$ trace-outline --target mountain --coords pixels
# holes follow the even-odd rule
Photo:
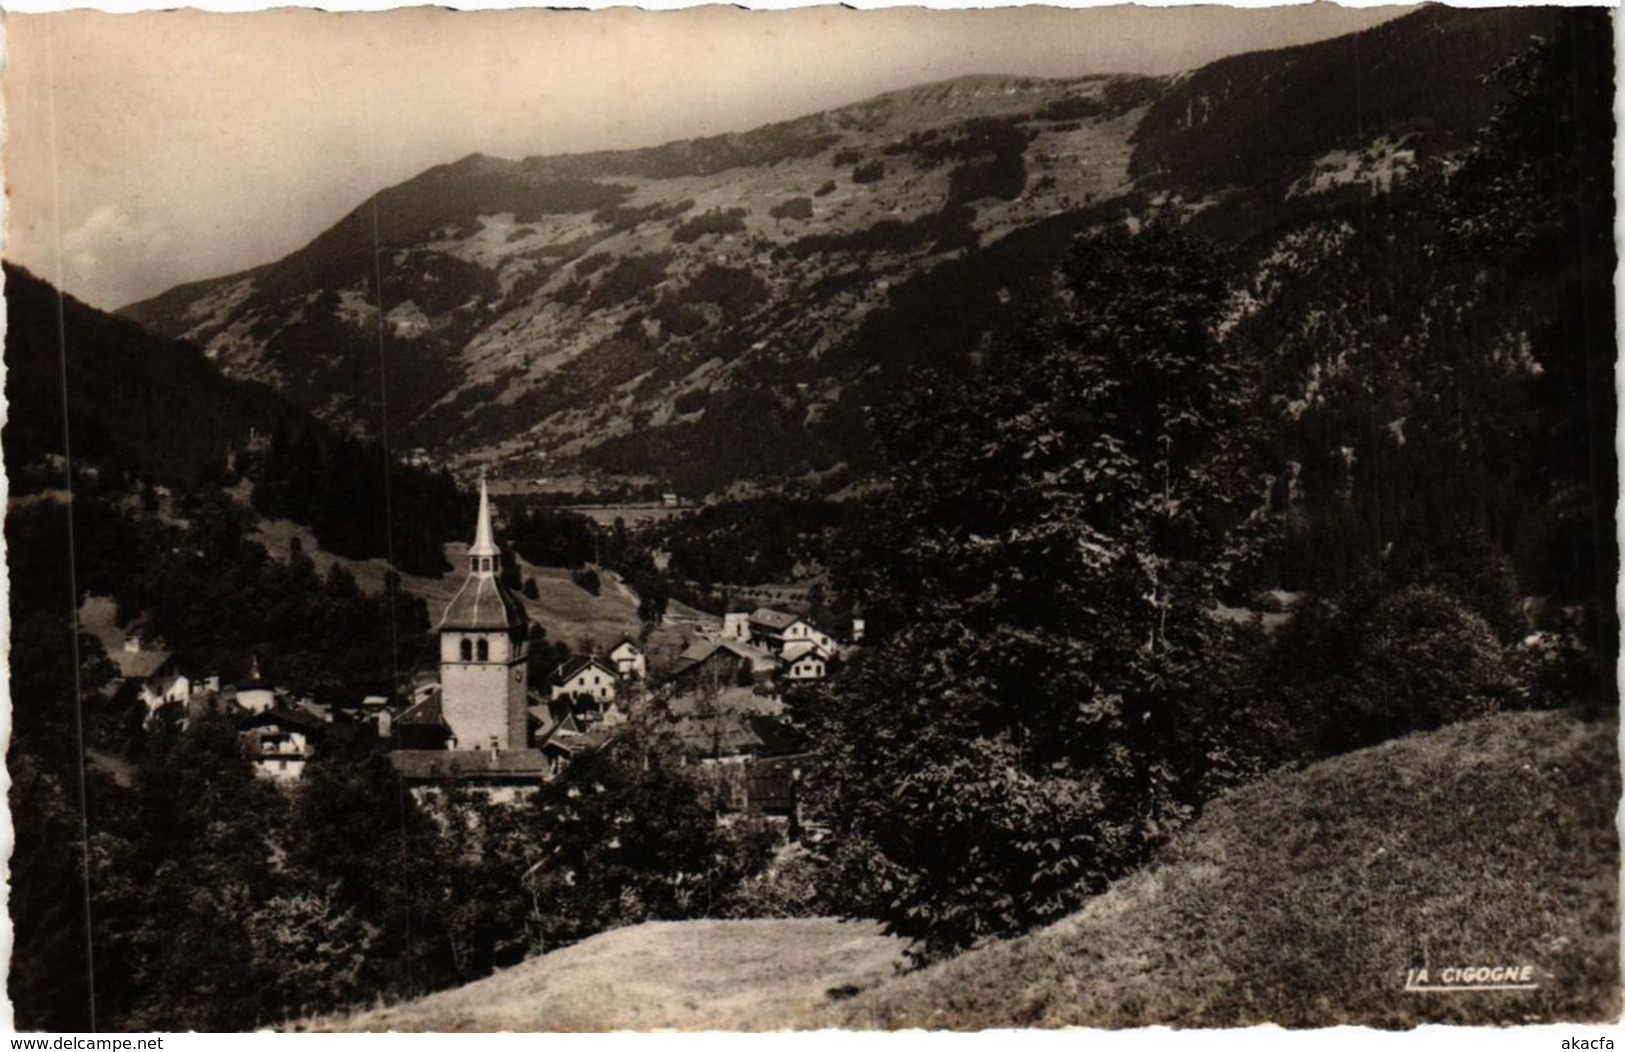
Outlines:
[[[71,436],[71,452],[76,459],[109,463],[132,475],[165,482],[188,482],[222,470],[229,451],[247,445],[255,431],[267,436],[278,428],[314,423],[307,412],[289,403],[268,385],[226,378],[196,347],[153,334],[130,321],[102,313],[67,296],[18,266],[4,265],[7,330],[5,345],[7,419],[4,431],[5,464],[16,490],[19,480],[48,456],[69,453],[65,438]],[[63,424],[64,407],[69,420],[66,435]]]
[[[121,312],[155,331],[196,342],[228,375],[266,382],[326,419],[460,457],[503,458],[514,474],[561,458],[614,474],[655,476],[693,494],[721,490],[734,481],[860,475],[875,467],[864,418],[918,363],[963,360],[1011,313],[1003,308],[1024,285],[1045,281],[1076,232],[1154,208],[1190,216],[1203,232],[1240,242],[1258,238],[1303,212],[1343,206],[1461,151],[1504,93],[1483,78],[1565,17],[1552,9],[1471,11],[1430,7],[1357,36],[1226,59],[1181,77],[1096,76],[1059,80],[978,75],[882,95],[865,102],[745,132],[640,149],[512,160],[473,155],[382,191],[302,249],[268,266],[176,288]]]

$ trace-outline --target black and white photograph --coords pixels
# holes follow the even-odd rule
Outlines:
[[[1428,1024],[1604,1032],[1621,1019],[1614,6],[1344,6],[500,10],[7,12],[5,18],[4,426],[10,1027],[43,1034],[931,1031],[1362,1026],[1377,1041]]]

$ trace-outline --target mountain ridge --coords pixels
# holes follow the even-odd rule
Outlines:
[[[1504,13],[1428,8],[1373,28],[1363,58],[1359,35],[1224,59],[1175,78],[1103,73],[1063,79],[977,74],[913,86],[756,129],[633,149],[507,159],[476,152],[380,191],[301,249],[271,264],[170,290],[120,312],[160,332],[194,341],[230,375],[267,382],[327,420],[467,461],[504,462],[511,474],[549,474],[555,464],[658,477],[695,496],[742,481],[812,480],[865,470],[867,407],[886,399],[891,352],[864,335],[878,318],[905,341],[962,355],[1002,321],[998,311],[929,310],[898,296],[910,286],[944,288],[978,273],[965,294],[982,306],[1052,271],[1067,238],[1045,235],[1156,212],[1188,218],[1201,232],[1233,241],[1257,237],[1272,224],[1405,179],[1462,148],[1500,94],[1479,82],[1556,16],[1545,10]],[[1344,84],[1399,56],[1448,55],[1425,92],[1410,57],[1394,83],[1367,92],[1373,117],[1349,124]],[[995,263],[988,252],[1021,231],[1043,252]],[[1281,98],[1302,118],[1288,137],[1279,130]],[[681,449],[705,448],[702,466]]]

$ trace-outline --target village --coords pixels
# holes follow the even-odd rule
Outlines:
[[[110,699],[138,700],[148,723],[169,717],[182,723],[208,713],[231,719],[257,775],[277,785],[296,785],[312,758],[326,749],[385,750],[404,786],[421,800],[456,786],[505,804],[524,800],[582,755],[601,749],[635,718],[654,722],[686,763],[705,767],[717,779],[730,814],[762,818],[795,836],[801,826],[797,790],[810,745],[786,717],[785,690],[829,676],[862,642],[863,620],[852,617],[839,637],[795,613],[766,607],[725,614],[720,623],[695,628],[693,641],[663,667],[652,667],[645,644],[628,635],[606,649],[583,640],[583,650],[557,666],[542,682],[530,682],[531,624],[523,602],[503,582],[490,493],[482,475],[478,512],[461,587],[436,615],[439,667],[415,669],[396,696],[371,695],[348,705],[317,702],[262,677],[257,659],[249,659],[247,676],[232,684],[213,672],[188,667],[159,640],[144,639],[139,628],[103,631],[105,646],[118,674],[104,689]]]

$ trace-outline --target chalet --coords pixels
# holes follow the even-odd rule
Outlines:
[[[492,802],[506,803],[516,802],[530,795],[554,774],[547,758],[540,750],[527,748],[514,750],[498,749],[470,750],[412,750],[398,749],[390,753],[390,760],[403,781],[415,796],[437,793],[451,784],[481,790]]]
[[[604,725],[584,727],[571,717],[557,725],[537,747],[543,756],[549,777],[556,777],[572,762],[581,756],[602,749],[615,735],[615,729]]]
[[[629,638],[623,638],[609,653],[609,659],[623,679],[634,681],[643,681],[647,675],[647,665],[645,652],[638,644]]]
[[[779,719],[751,714],[725,714],[717,717],[681,719],[674,724],[674,735],[687,759],[704,767],[723,790],[729,810],[789,821],[793,832],[798,824],[798,789],[802,769],[809,755],[804,737]]]
[[[327,726],[321,720],[305,712],[285,709],[271,709],[247,716],[238,726],[240,739],[259,776],[276,781],[291,781],[300,778]]]
[[[785,678],[794,681],[816,680],[824,678],[827,672],[827,657],[815,647],[805,650],[793,659],[786,662]]]
[[[789,660],[793,657],[785,652],[788,647],[798,648],[793,656],[798,656],[809,648],[817,648],[826,660],[836,653],[836,643],[834,639],[797,615],[762,607],[749,614],[747,624],[751,642],[756,646]]]
[[[671,682],[677,694],[697,692],[714,693],[728,686],[746,686],[774,677],[779,663],[771,654],[733,639],[725,639],[697,642],[681,653],[671,675]]]
[[[617,670],[594,656],[579,656],[568,661],[555,670],[551,692],[553,699],[576,695],[586,695],[601,703],[609,702],[614,697],[619,686],[620,676]]]

